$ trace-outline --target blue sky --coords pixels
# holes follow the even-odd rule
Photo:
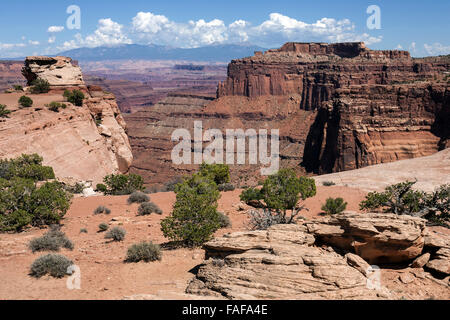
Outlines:
[[[13,57],[37,54],[53,54],[72,48],[133,43],[170,45],[176,47],[197,47],[211,44],[240,43],[250,43],[269,48],[278,47],[287,41],[319,41],[328,42],[351,41],[365,41],[371,49],[409,49],[414,56],[450,54],[450,20],[448,16],[450,9],[450,1],[384,0],[363,1],[295,0],[244,0],[210,1],[168,0],[164,1],[142,0],[114,1],[55,0],[27,1],[19,2],[11,1],[3,4],[3,9],[0,14],[0,58]],[[69,16],[66,12],[69,5],[77,5],[81,11],[81,28],[72,30],[67,27],[66,21]],[[370,5],[378,5],[381,11],[381,29],[368,29],[366,22],[370,15],[366,11]]]

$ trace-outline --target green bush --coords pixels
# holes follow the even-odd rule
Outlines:
[[[84,93],[79,90],[72,90],[74,91],[65,90],[64,95],[65,99],[66,98],[68,99],[66,100],[76,106],[80,107],[83,105],[83,101],[85,98]]]
[[[300,199],[304,200],[316,195],[316,187],[314,179],[305,177],[298,178],[292,169],[282,169],[277,173],[267,177],[261,190],[254,188],[245,189],[241,196],[241,200],[255,207],[265,208],[279,216],[279,219],[274,219],[282,223],[293,223],[301,210],[306,209],[302,206],[297,206]],[[288,215],[289,210],[292,213]]]
[[[218,185],[218,190],[222,192],[226,192],[233,191],[236,189],[234,185],[230,183],[226,183]]]
[[[64,233],[57,229],[52,229],[41,237],[32,239],[29,244],[29,248],[31,249],[33,253],[43,251],[60,251],[61,248],[65,248],[73,251],[74,246],[72,242],[68,239]]]
[[[153,242],[140,242],[142,243],[132,245],[127,251],[126,262],[135,263],[142,261],[146,262],[161,261],[162,257],[160,246],[152,243]]]
[[[175,190],[176,198],[172,214],[161,222],[161,229],[165,237],[192,247],[201,245],[210,239],[214,232],[220,228],[220,218],[217,209],[220,193],[215,182],[200,174],[194,174],[190,179],[186,179],[183,183],[177,185]]]
[[[23,86],[21,85],[13,85],[13,89],[16,91],[23,91]]]
[[[360,209],[368,211],[393,213],[400,215],[409,215],[422,217],[433,223],[444,224],[444,225],[450,221],[450,184],[442,185],[438,189],[431,193],[427,193],[422,191],[411,189],[416,182],[405,181],[405,182],[393,185],[387,187],[384,192],[373,192],[368,194],[365,200],[360,203]]]
[[[325,201],[327,202],[322,206],[321,210],[323,210],[325,214],[329,215],[333,215],[341,213],[346,210],[347,204],[347,202],[344,202],[343,198],[339,198],[333,199],[334,198],[329,198]]]
[[[19,105],[20,105],[25,108],[29,108],[30,107],[33,105],[33,100],[30,98],[26,96],[21,96],[18,101]]]
[[[56,102],[52,102],[49,104],[45,106],[51,111],[55,112],[59,112],[60,109],[66,109],[67,107],[67,105],[62,103]]]
[[[144,182],[141,176],[134,174],[125,175],[121,174],[116,175],[112,174],[105,177],[104,182],[107,187],[106,194],[113,195],[127,195],[131,194],[136,191],[143,191],[144,189],[143,183]]]
[[[7,106],[6,105],[0,104],[0,118],[9,118],[9,114],[11,114],[11,111],[7,109]]]
[[[50,89],[50,85],[48,81],[44,79],[36,79],[31,83],[32,87],[31,86],[31,91],[33,94],[37,94],[48,93]]]
[[[103,184],[97,184],[96,189],[97,193],[98,192],[106,193],[107,191],[107,186]]]
[[[151,202],[146,202],[141,204],[138,210],[138,215],[140,216],[149,215],[153,213],[155,213],[159,215],[163,215],[163,211],[155,204]]]
[[[39,227],[45,225],[58,224],[70,207],[70,203],[71,195],[66,192],[61,184],[57,182],[47,182],[38,188],[32,180],[18,177],[15,177],[10,180],[0,179],[0,231],[20,231],[29,224]]]
[[[32,180],[36,182],[39,181],[43,181],[56,178],[53,169],[50,167],[42,166],[43,158],[36,154],[30,155],[23,155],[17,158],[9,160],[0,160],[0,178],[9,179],[15,177],[19,177]]]
[[[222,164],[209,164],[203,163],[200,168],[200,175],[207,177],[213,181],[218,185],[224,184],[230,182],[230,170],[228,165]]]
[[[142,192],[138,191],[135,191],[129,196],[128,201],[127,199],[128,204],[138,203],[142,203],[150,201],[150,197],[146,194]]]
[[[104,206],[101,206],[97,207],[94,211],[94,215],[103,214],[107,214],[107,215],[111,214],[111,210],[108,208]]]
[[[47,254],[49,255],[42,256],[35,260],[32,264],[30,270],[30,275],[34,277],[39,278],[47,274],[51,276],[56,278],[60,278],[64,277],[67,273],[69,267],[73,265],[73,262],[64,256],[57,254]]]
[[[323,184],[323,186],[334,186],[337,184],[332,181],[324,181]]]
[[[176,185],[177,185],[183,182],[184,179],[180,177],[177,177],[173,179],[165,184],[165,187],[166,191],[173,192],[175,191]]]
[[[99,225],[99,232],[105,232],[109,229],[109,225],[106,223],[102,223],[100,224]]]
[[[114,227],[107,232],[105,236],[105,239],[110,239],[110,240],[119,242],[124,240],[125,239],[126,231],[122,228],[118,227]]]
[[[232,226],[232,224],[230,218],[228,216],[221,212],[218,212],[219,216],[220,229],[221,228],[231,228]]]
[[[80,233],[84,233],[87,234],[88,232],[89,231],[85,228],[81,228],[83,229],[80,229]]]

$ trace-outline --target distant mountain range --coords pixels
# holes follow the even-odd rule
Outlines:
[[[166,46],[152,45],[142,45],[133,44],[113,47],[80,48],[62,52],[57,55],[68,56],[75,60],[84,61],[119,60],[127,59],[138,60],[183,60],[192,61],[215,62],[228,62],[235,59],[251,56],[254,54],[254,51],[265,51],[266,49],[252,45],[214,45],[189,49],[175,48]]]

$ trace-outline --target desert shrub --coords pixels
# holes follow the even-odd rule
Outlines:
[[[128,201],[127,199],[128,204],[138,203],[142,203],[150,201],[150,197],[146,194],[142,192],[138,191],[135,191],[129,196]]]
[[[240,196],[240,200],[244,202],[248,205],[251,205],[253,201],[260,202],[258,201],[263,200],[263,196],[260,189],[259,189],[251,187],[244,190],[243,191]]]
[[[105,236],[105,239],[109,239],[113,241],[122,241],[125,239],[126,231],[122,228],[118,227],[114,227],[107,232]]]
[[[253,210],[249,211],[249,217],[248,226],[250,230],[265,230],[272,226],[284,223],[282,216],[273,212],[267,208],[257,210]]]
[[[107,187],[106,194],[115,195],[127,195],[131,194],[136,191],[140,191],[144,190],[143,184],[143,180],[141,176],[135,174],[131,174],[127,175],[119,174],[115,175],[109,175],[104,178],[104,182]]]
[[[301,210],[305,209],[304,206],[297,206],[300,199],[304,200],[311,197],[315,196],[316,192],[315,179],[304,177],[297,178],[295,172],[291,169],[281,169],[279,172],[268,177],[265,181],[261,190],[247,188],[241,195],[241,200],[253,206],[252,201],[259,203],[258,207],[266,208],[273,213],[279,216],[275,220],[281,223],[293,223]],[[264,200],[263,204],[260,200]],[[287,212],[291,212],[290,216]]]
[[[174,192],[175,190],[176,185],[177,185],[183,182],[183,178],[179,177],[176,177],[165,184],[165,187],[166,191]]]
[[[332,181],[325,181],[321,184],[323,184],[323,186],[334,186],[337,184]]]
[[[151,242],[142,242],[138,244],[135,244],[128,248],[126,259],[126,262],[132,262],[136,263],[141,261],[148,262],[159,261],[162,259],[162,255],[161,251],[160,246]]]
[[[220,218],[217,209],[218,204],[217,202],[220,197],[220,193],[215,182],[199,174],[194,174],[191,178],[187,179],[182,183],[177,185],[175,190],[176,198],[172,214],[161,222],[161,229],[165,237],[192,247],[200,245],[209,240],[214,232],[220,228]]]
[[[138,210],[138,215],[142,216],[147,215],[151,215],[149,214],[155,213],[160,215],[163,214],[163,211],[155,204],[151,202],[146,202],[141,204]]]
[[[421,191],[411,189],[416,182],[405,181],[405,182],[393,185],[387,187],[384,192],[373,192],[368,194],[365,200],[360,203],[360,209],[368,211],[393,213],[400,215],[409,215],[422,217],[433,223],[444,224],[444,225],[450,221],[450,184],[443,185],[438,188],[432,193],[428,193]]]
[[[7,106],[2,104],[0,104],[0,118],[8,118],[11,113],[11,111],[7,109]]]
[[[89,231],[85,228],[81,228],[83,229],[80,229],[80,233],[84,233],[87,234],[88,232]]]
[[[106,193],[107,191],[107,186],[103,184],[97,184],[96,189],[97,193],[98,192]]]
[[[76,106],[80,107],[83,105],[83,101],[85,98],[84,94],[79,90],[75,90],[71,91],[67,90],[64,93],[64,97],[68,99],[66,100]]]
[[[347,202],[344,201],[343,198],[335,198],[337,199],[331,198],[326,199],[326,203],[322,206],[321,210],[323,210],[325,214],[329,215],[333,215],[341,213],[345,210],[347,206]]]
[[[109,225],[106,223],[102,223],[100,224],[99,225],[99,232],[105,232],[109,229]]]
[[[222,192],[226,192],[233,191],[236,189],[234,185],[230,183],[226,183],[218,185],[218,190]]]
[[[32,154],[30,155],[23,155],[17,158],[9,160],[0,160],[0,178],[9,179],[15,177],[19,177],[36,181],[43,181],[56,178],[53,170],[51,167],[43,166],[42,165],[43,158],[36,154]]]
[[[228,165],[224,164],[209,164],[203,163],[200,168],[199,174],[203,176],[207,177],[214,181],[217,185],[225,184],[230,182],[230,170]]]
[[[56,102],[52,102],[49,104],[45,106],[51,111],[55,112],[59,112],[60,109],[66,109],[67,107],[67,105],[62,103]]]
[[[16,91],[23,91],[23,86],[21,85],[13,85],[13,89]]]
[[[73,194],[82,194],[85,187],[82,183],[81,183],[78,182],[73,185],[67,185],[65,186],[65,190]]]
[[[52,229],[41,237],[32,239],[29,244],[29,248],[31,249],[33,253],[43,251],[60,251],[61,248],[65,248],[73,251],[74,246],[72,242],[66,237],[65,233],[57,229]]]
[[[111,210],[105,206],[101,206],[97,207],[94,211],[94,215],[103,214],[107,214],[107,215],[111,214]]]
[[[232,224],[230,218],[228,216],[221,212],[218,212],[219,216],[220,229],[221,228],[231,228],[232,226]]]
[[[47,254],[49,255],[42,256],[35,260],[32,264],[30,270],[30,275],[34,277],[39,278],[47,274],[51,276],[56,278],[60,278],[64,277],[67,273],[69,267],[73,265],[73,262],[66,257],[62,255],[56,254]]]
[[[47,80],[38,78],[31,83],[31,91],[33,94],[37,94],[48,93],[50,89],[50,85],[48,81]]]
[[[30,98],[26,96],[21,96],[18,101],[19,105],[20,105],[25,108],[29,108],[30,107],[33,105],[33,100]]]

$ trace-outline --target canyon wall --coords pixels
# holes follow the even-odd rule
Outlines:
[[[314,43],[287,43],[282,48],[265,52],[256,52],[255,56],[232,61],[229,66],[227,80],[218,85],[217,97],[238,96],[252,100],[268,96],[284,96],[297,95],[301,97],[298,108],[316,112],[316,119],[310,129],[305,144],[303,166],[309,171],[319,173],[348,170],[375,164],[429,155],[448,146],[450,116],[449,90],[450,56],[417,59],[411,58],[408,52],[395,50],[376,51],[366,48],[363,43],[340,43],[336,44]]]
[[[24,72],[29,82],[37,78],[47,79],[51,85],[50,92],[43,94],[30,94],[27,87],[24,92],[0,93],[0,103],[5,104],[12,113],[6,118],[0,119],[0,131],[2,138],[0,142],[0,158],[12,158],[24,154],[37,153],[44,158],[44,164],[53,167],[58,178],[70,181],[86,181],[91,180],[97,183],[101,182],[104,176],[112,173],[127,172],[132,162],[133,157],[126,131],[126,125],[117,105],[115,98],[112,94],[105,93],[100,87],[85,85],[82,79],[81,69],[76,66],[72,65],[70,58],[62,57],[51,58],[45,57],[32,57],[25,63]],[[66,102],[62,94],[67,89],[71,90],[77,89],[82,91],[86,97],[81,108]],[[18,105],[18,99],[23,95],[28,95],[33,101],[33,106],[29,108],[24,108]],[[47,105],[53,102],[65,103],[68,107],[55,112],[50,110]]]

